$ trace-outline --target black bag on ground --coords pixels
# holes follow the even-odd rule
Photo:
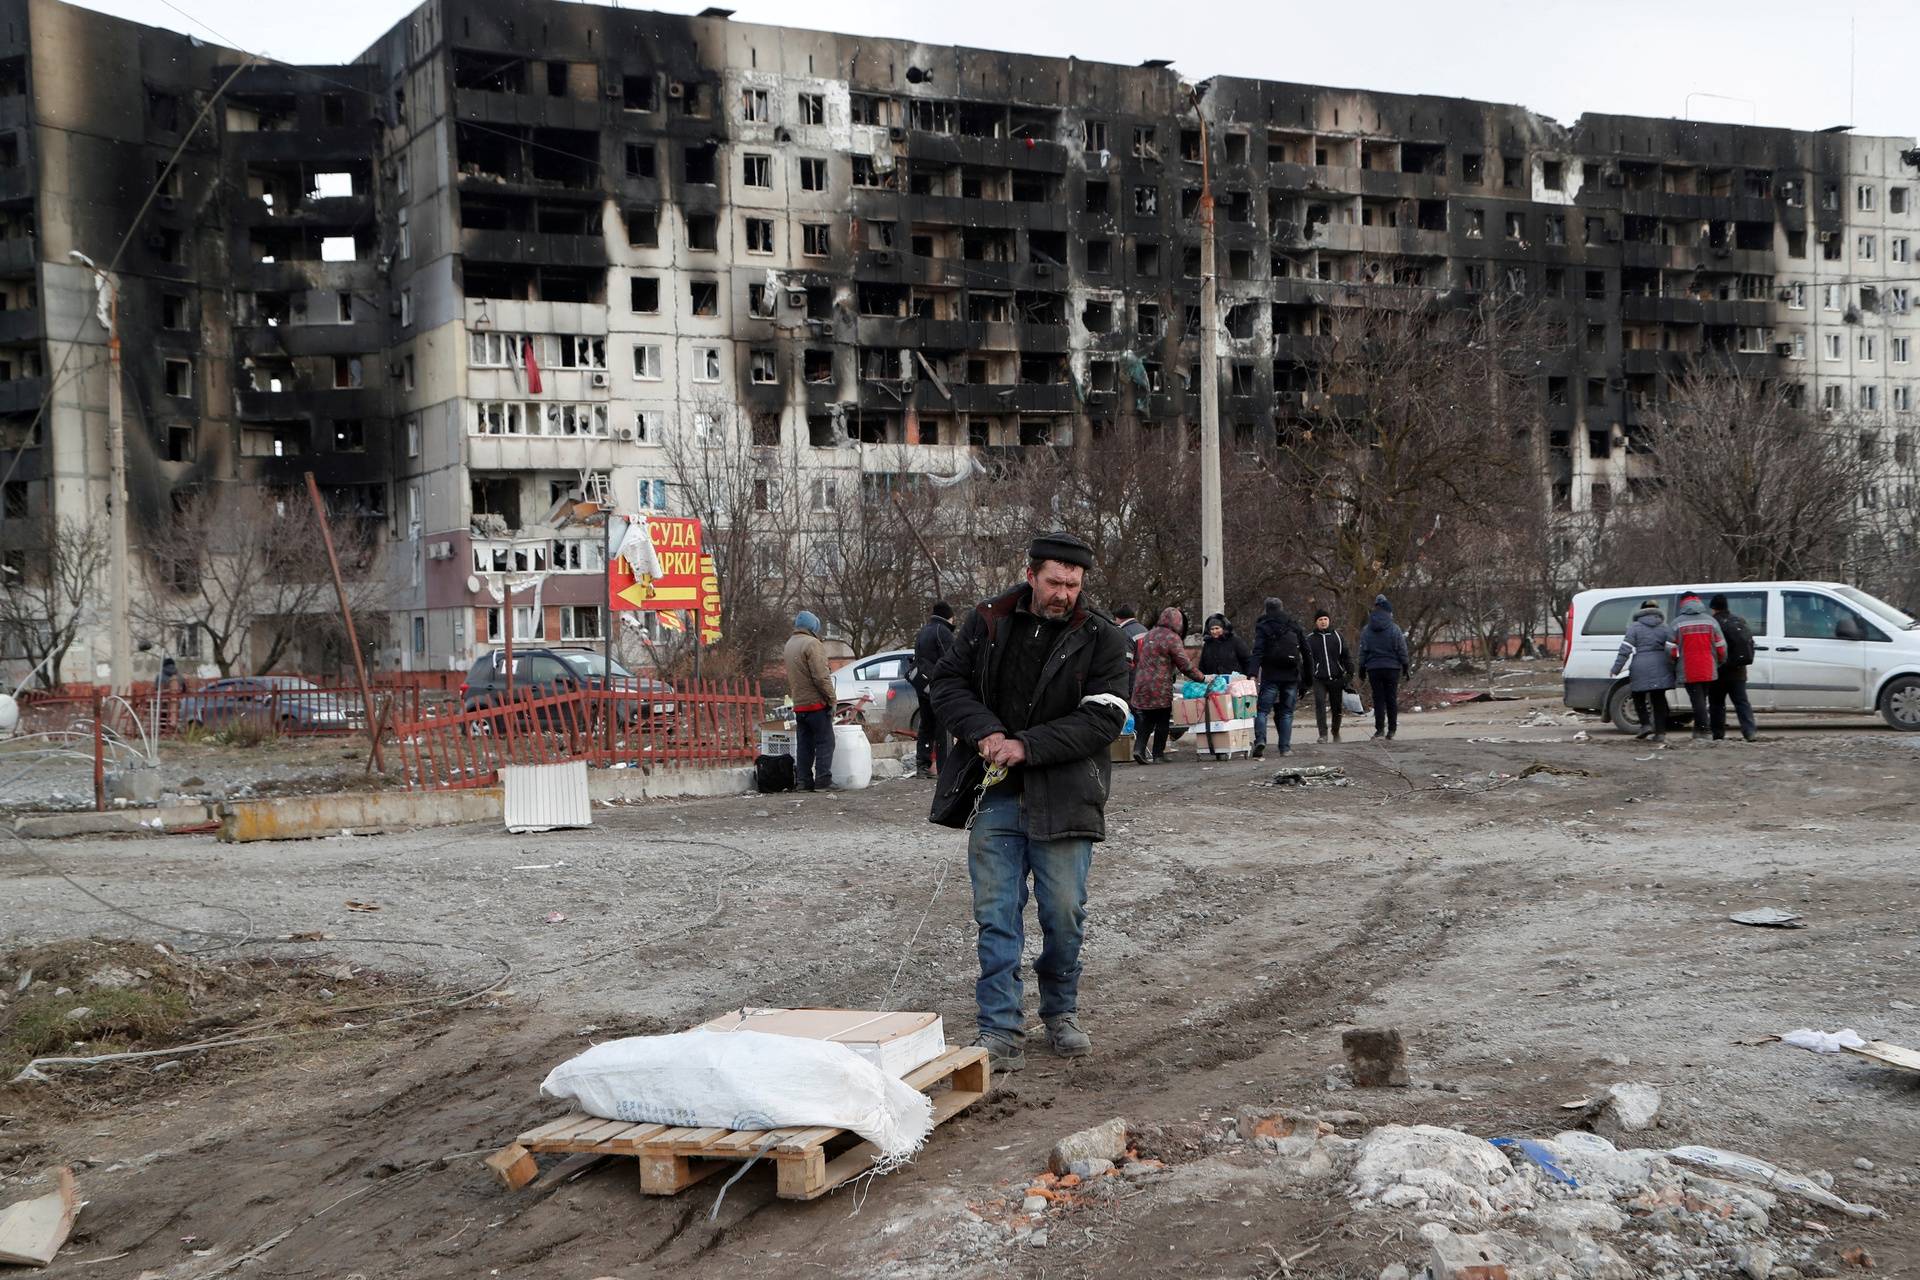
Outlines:
[[[761,755],[756,758],[755,770],[757,791],[764,794],[794,791],[796,778],[794,757],[787,755]]]

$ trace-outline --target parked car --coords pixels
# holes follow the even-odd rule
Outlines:
[[[1920,622],[1901,610],[1853,586],[1827,582],[1752,582],[1610,588],[1577,593],[1567,615],[1567,653],[1563,673],[1564,701],[1570,708],[1602,714],[1624,733],[1639,731],[1626,678],[1610,675],[1626,627],[1644,600],[1656,600],[1672,622],[1681,591],[1692,590],[1706,599],[1724,593],[1731,611],[1747,620],[1754,636],[1755,660],[1748,673],[1748,690],[1754,711],[1879,713],[1893,728],[1920,732]],[[1691,716],[1685,689],[1674,689],[1668,699],[1677,720]]]
[[[914,657],[912,649],[893,649],[860,658],[836,671],[833,676],[837,703],[843,709],[866,698],[859,712],[864,722],[907,732],[917,732],[918,704],[917,692],[905,677]]]
[[[177,717],[183,725],[216,727],[244,719],[271,719],[285,731],[345,730],[365,723],[362,709],[350,699],[300,678],[281,676],[219,678],[180,698]]]
[[[654,677],[637,675],[616,660],[612,664],[612,680],[607,679],[607,659],[593,650],[543,647],[516,648],[513,655],[514,700],[541,700],[582,689],[607,689],[640,696],[618,700],[615,714],[621,725],[673,716],[676,710],[673,686]],[[463,712],[498,706],[505,702],[508,687],[505,649],[483,654],[475,660],[460,690]],[[541,711],[541,724],[551,727],[552,711]]]

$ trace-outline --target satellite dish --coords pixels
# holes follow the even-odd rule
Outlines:
[[[478,593],[482,588],[482,583],[478,575],[470,574],[467,580],[467,588],[470,593]]]

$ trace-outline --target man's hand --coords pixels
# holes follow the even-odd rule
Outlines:
[[[994,733],[980,740],[978,744],[978,754],[989,765],[999,764],[1010,767],[1024,763],[1026,752],[1023,743],[1002,733]]]

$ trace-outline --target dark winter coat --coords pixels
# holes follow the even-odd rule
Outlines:
[[[1353,659],[1340,633],[1330,627],[1324,631],[1317,629],[1308,632],[1306,646],[1310,679],[1344,685],[1353,675]]]
[[[1720,626],[1727,645],[1727,655],[1722,667],[1722,677],[1739,673],[1728,669],[1738,669],[1742,672],[1754,662],[1755,648],[1750,626],[1741,615],[1722,611],[1714,615]]]
[[[1663,612],[1657,608],[1646,608],[1635,614],[1626,631],[1611,676],[1618,676],[1622,669],[1630,668],[1630,691],[1637,693],[1663,691],[1674,687],[1674,671],[1669,649],[1673,634],[1666,624]]]
[[[954,625],[950,620],[933,615],[920,629],[916,636],[910,681],[922,696],[926,695],[930,679],[953,641]]]
[[[1023,801],[1029,837],[1038,840],[1073,838],[1104,840],[1104,808],[1110,788],[1110,745],[1120,734],[1126,719],[1127,662],[1125,641],[1118,627],[1082,598],[1044,663],[1032,697],[1028,727],[1015,735],[1024,744]],[[942,826],[965,828],[986,769],[976,750],[979,740],[1006,730],[990,707],[1009,622],[1031,599],[1031,588],[1023,584],[968,611],[932,679],[931,694],[939,716],[957,740],[942,765],[929,820]]]
[[[1269,601],[1261,618],[1257,622],[1251,660],[1261,684],[1300,685],[1305,671],[1306,632],[1274,601]]]
[[[1393,621],[1392,607],[1385,596],[1376,596],[1373,608],[1359,638],[1359,663],[1362,670],[1367,671],[1399,669],[1405,675],[1410,669],[1410,654],[1403,630]]]
[[[1132,706],[1144,710],[1165,710],[1171,706],[1174,675],[1178,672],[1197,680],[1204,677],[1187,657],[1182,636],[1184,621],[1179,609],[1168,608],[1162,611],[1157,624],[1140,643],[1131,694]]]
[[[1720,627],[1703,602],[1692,597],[1681,606],[1672,626],[1669,651],[1675,660],[1678,677],[1684,683],[1710,683],[1718,677],[1720,663],[1727,657],[1728,645]]]
[[[1252,667],[1250,651],[1246,643],[1234,634],[1231,623],[1222,615],[1214,615],[1207,620],[1199,665],[1200,671],[1206,675],[1251,673]],[[1215,624],[1222,626],[1224,633],[1217,639],[1210,634]]]

